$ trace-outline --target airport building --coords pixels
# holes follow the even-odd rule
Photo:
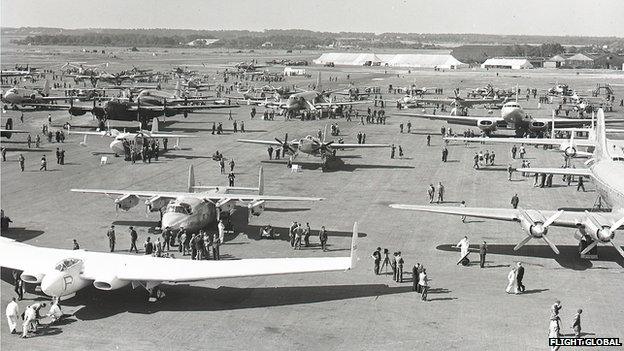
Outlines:
[[[386,54],[364,53],[324,53],[319,58],[314,60],[313,63],[323,65],[330,64],[346,66],[381,66],[394,67],[417,68],[428,68],[451,69],[467,68],[469,65],[458,60],[450,54]]]
[[[502,57],[498,58],[491,58],[486,60],[481,66],[483,68],[490,69],[496,69],[494,68],[503,69],[529,69],[534,68],[533,64],[526,58],[507,58]]]

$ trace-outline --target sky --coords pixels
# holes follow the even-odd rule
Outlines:
[[[358,32],[468,33],[554,35],[609,36],[624,37],[624,0],[522,0],[518,1],[496,0],[264,0],[96,0],[85,1],[65,0],[0,0],[0,26],[5,27],[37,26],[67,28],[167,28],[190,29],[245,29],[249,30],[278,29],[304,29],[333,32],[345,31]]]

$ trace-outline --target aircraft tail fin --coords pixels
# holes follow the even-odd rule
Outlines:
[[[42,92],[43,95],[45,96],[49,96],[50,92],[50,84],[49,80],[46,79],[44,85]]]
[[[153,118],[151,131],[152,133],[156,133],[159,132],[159,127],[158,118],[154,117],[156,118]]]
[[[350,258],[351,260],[350,265],[350,269],[353,269],[359,259],[358,256],[358,248],[357,244],[358,232],[358,223],[354,221],[353,229],[351,247],[351,251]]]
[[[258,195],[263,195],[264,193],[264,176],[263,167],[260,167],[259,173],[258,184]]]
[[[189,166],[188,181],[188,190],[187,190],[189,193],[194,191],[195,182],[194,173],[194,168],[192,164]]]
[[[596,128],[596,146],[594,152],[594,159],[598,161],[610,157],[608,151],[607,146],[606,135],[605,118],[603,109],[599,109],[597,113]]]

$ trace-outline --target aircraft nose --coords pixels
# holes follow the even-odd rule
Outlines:
[[[123,142],[122,142],[118,140],[115,140],[111,142],[110,147],[111,150],[118,155],[124,155],[125,151],[123,147]]]
[[[168,226],[173,229],[179,229],[180,226],[183,226],[188,227],[185,224],[187,217],[185,215],[177,213],[165,213],[164,215],[163,213],[162,223],[162,227],[164,228]]]
[[[62,296],[65,290],[65,286],[63,274],[57,271],[53,271],[45,275],[41,283],[41,289],[46,295],[54,297],[58,297]]]

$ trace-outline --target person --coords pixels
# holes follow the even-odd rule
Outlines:
[[[225,242],[224,241],[225,233],[225,225],[222,219],[220,219],[217,226],[218,228],[218,234],[220,242],[221,243]]]
[[[556,300],[554,304],[551,307],[551,315],[558,315],[562,307],[560,300]]]
[[[23,299],[24,286],[24,283],[21,278],[19,272],[13,269],[12,274],[15,294],[16,292],[19,301]]]
[[[469,251],[469,240],[466,235],[457,243],[456,247],[459,248],[460,248],[460,259],[462,259],[466,257],[468,255]],[[457,263],[461,263],[461,261]]]
[[[16,301],[16,297],[13,297],[6,307],[6,311],[5,312],[9,328],[11,334],[16,334],[17,332],[16,327],[17,329],[17,325],[19,314],[19,306]]]
[[[22,334],[22,338],[27,338],[28,334],[32,327],[33,331],[36,331],[36,312],[32,304],[26,308],[23,318],[24,320],[22,325],[23,329]]]
[[[41,163],[40,171],[47,171],[47,160],[45,155],[44,154],[41,158],[40,165]]]
[[[301,249],[303,230],[301,224],[299,224],[297,228],[296,228],[294,232],[295,234],[295,243],[294,248],[295,250],[299,250]]]
[[[319,232],[319,240],[321,244],[321,247],[324,252],[327,250],[326,247],[327,242],[328,238],[327,232],[324,226],[322,226],[320,231]]]
[[[235,179],[235,176],[233,172],[230,172],[228,176],[229,184],[230,187],[233,187],[235,183],[234,184]]]
[[[215,233],[213,239],[213,246],[212,244],[213,252],[213,259],[216,260],[220,260],[220,253],[219,251],[221,242],[217,233]]]
[[[138,249],[136,243],[138,238],[138,234],[137,233],[131,225],[129,228],[129,230],[131,238],[131,246],[129,250],[129,252],[133,252],[133,248],[137,254],[138,253]]]
[[[438,193],[437,199],[437,203],[443,203],[444,201],[444,192],[445,188],[441,182],[439,182]]]
[[[380,247],[376,247],[378,248],[373,252],[372,257],[374,260],[374,271],[375,275],[379,275],[380,270],[381,254],[381,249]]]
[[[393,280],[395,280],[396,282],[397,270],[397,263],[396,258],[397,254],[395,251],[393,254],[393,257],[390,263],[393,273]]]
[[[80,247],[76,239],[73,239],[73,250],[79,250],[80,248]]]
[[[169,251],[172,244],[172,240],[173,234],[171,229],[170,226],[166,226],[162,234],[164,240],[163,245],[163,250],[165,250]]]
[[[523,160],[526,153],[525,147],[522,145],[520,148],[519,152],[521,160],[522,158]]]
[[[524,274],[524,268],[520,262],[517,263],[516,273],[517,287],[520,293],[525,291],[525,287],[522,282]]]
[[[515,268],[513,268],[509,271],[508,276],[508,284],[506,288],[506,292],[509,294],[518,294],[517,280],[516,275],[517,272]]]
[[[51,320],[50,324],[52,325],[58,322],[69,315],[63,314],[61,308],[60,310],[59,300],[56,298],[54,298],[50,307],[49,312],[45,315],[51,318]]]
[[[581,336],[581,319],[582,309],[578,309],[577,312],[573,318],[573,320],[571,328],[573,329],[575,338],[580,338]]]
[[[261,231],[260,239],[261,237],[261,239],[266,237],[270,239],[273,239],[273,229],[271,225],[269,223],[269,225],[264,227]]]
[[[560,317],[557,315],[551,315],[550,319],[549,328],[549,338],[559,338],[560,336]],[[559,349],[559,346],[553,346],[552,345],[551,350],[555,351]]]
[[[309,247],[310,243],[309,244],[309,240],[311,233],[311,229],[309,223],[306,223],[306,228],[304,231],[303,237],[304,239],[304,243],[305,247]]]
[[[145,243],[144,242],[145,255],[152,255],[154,251],[154,245],[151,241],[151,237],[148,236]]]
[[[187,235],[185,230],[183,226],[181,226],[178,232],[178,245],[179,245],[178,249],[182,254],[184,257],[187,253],[187,248],[186,243]]]
[[[419,284],[421,291],[421,297],[422,301],[427,301],[427,295],[429,286],[428,281],[429,281],[428,277],[426,273],[426,269],[423,268],[422,272],[419,275]]]
[[[412,291],[418,291],[419,274],[418,269],[418,264],[419,266],[418,262],[417,264],[413,266],[412,271],[412,283],[413,283],[412,287]]]
[[[267,149],[268,154],[269,156],[269,160],[272,160],[273,153],[273,149],[274,150],[272,146],[269,146]]]
[[[427,192],[428,194],[430,204],[431,203],[433,203],[433,201],[435,193],[435,188],[432,183],[430,185]]]
[[[223,158],[222,157],[219,161],[220,171],[221,174],[225,174],[225,163]]]
[[[24,172],[25,166],[25,159],[23,155],[24,154],[20,154],[18,158],[20,168],[21,172]]]
[[[116,226],[112,225],[111,226],[107,232],[107,236],[109,240],[110,253],[111,252],[113,252],[115,248],[115,227]]]
[[[426,138],[427,142],[427,146],[428,146],[432,145],[430,143],[431,139],[431,135],[428,134]]]
[[[479,249],[480,261],[480,268],[484,268],[486,258],[487,250],[487,244],[484,240],[481,245],[480,243]]]
[[[295,241],[295,231],[298,226],[296,221],[293,221],[290,227],[289,228],[289,233],[290,244],[294,249]]]
[[[586,192],[584,185],[584,178],[583,176],[579,176],[577,185],[577,189],[575,190],[579,191],[582,187],[583,192]]]
[[[466,204],[464,200],[462,200],[459,206],[461,208],[465,208],[466,206]],[[462,223],[465,223],[466,221],[466,216],[464,215],[460,217],[462,218],[461,219]]]
[[[396,148],[394,144],[392,144],[391,147],[391,154],[390,158],[393,159],[395,158],[395,152]]]
[[[6,160],[6,147],[1,147],[1,148],[2,162],[5,162]]]
[[[512,197],[511,202],[511,204],[514,209],[517,209],[519,202],[519,198],[517,193]]]
[[[449,152],[447,147],[445,145],[442,150],[442,160],[443,162],[447,162],[448,154]]]
[[[396,261],[397,267],[396,282],[401,283],[403,282],[403,271],[404,261],[401,255],[401,251],[397,252]]]
[[[233,159],[231,159],[230,163],[229,161],[230,171],[233,172],[235,165],[235,163]]]
[[[512,179],[512,175],[514,170],[511,163],[509,163],[507,168],[508,176],[508,180],[511,181]]]

